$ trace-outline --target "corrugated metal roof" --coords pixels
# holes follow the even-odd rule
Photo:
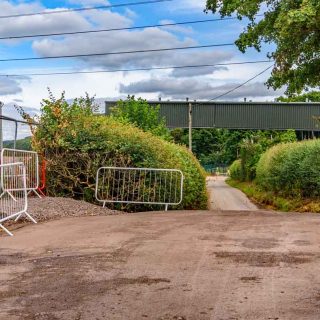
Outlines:
[[[293,129],[304,131],[320,131],[320,122],[314,118],[320,117],[320,103],[294,103],[258,102],[191,102],[193,106],[193,128],[216,128],[239,129],[279,130]],[[171,128],[179,127],[184,128],[188,128],[188,102],[184,101],[149,101],[149,105],[160,105],[160,114],[166,118],[167,126]],[[117,101],[106,101],[106,114],[110,114],[110,107],[115,105]]]

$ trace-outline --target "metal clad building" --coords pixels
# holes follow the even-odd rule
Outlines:
[[[264,102],[260,103],[256,102],[192,102],[192,128],[216,128],[239,129],[278,130],[294,129],[301,131],[320,131],[320,122],[316,120],[320,115],[320,103],[286,103]],[[188,128],[188,102],[184,101],[149,101],[149,105],[160,105],[160,114],[166,118],[167,126],[171,128],[179,127],[184,128]],[[106,115],[110,114],[110,108],[117,103],[114,101],[105,101]]]

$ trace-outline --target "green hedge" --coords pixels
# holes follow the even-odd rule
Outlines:
[[[261,155],[264,152],[260,144],[245,143],[241,146],[240,155],[240,159],[234,161],[230,167],[230,177],[235,180],[244,182],[245,181],[253,181],[256,175],[256,167]]]
[[[315,198],[320,196],[320,140],[309,140],[309,141],[281,144],[273,147],[263,154],[257,166],[257,171],[256,182],[265,189],[287,196]]]
[[[47,160],[47,177],[48,191],[50,195],[71,197],[88,201],[94,203],[94,190],[97,169],[101,166],[136,167],[169,168],[181,169],[185,177],[183,202],[178,208],[189,209],[205,209],[207,205],[207,197],[205,185],[205,174],[196,158],[184,147],[173,144],[128,124],[123,124],[109,117],[96,116],[88,114],[72,119],[72,112],[67,116],[60,118],[62,112],[55,111],[56,118],[43,116],[41,126],[37,129],[34,139],[34,144],[39,152],[43,153]],[[149,210],[151,206],[130,206],[128,210],[133,211]],[[52,129],[56,127],[60,129],[57,131]]]
[[[233,162],[229,168],[229,174],[232,179],[238,181],[242,181],[243,179],[242,165],[242,161],[239,159]]]
[[[263,152],[263,147],[258,143],[249,143],[247,142],[242,144],[240,151],[241,165],[241,179],[238,181],[253,181],[256,175],[256,167],[261,155]]]

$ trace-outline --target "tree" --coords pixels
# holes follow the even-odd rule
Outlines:
[[[277,89],[287,84],[287,89],[286,94],[291,95],[295,93],[299,93],[311,87],[316,87],[320,85],[320,0],[314,0],[207,0],[206,7],[206,11],[219,12],[222,17],[229,16],[235,13],[240,20],[247,16],[249,23],[245,31],[241,33],[236,43],[239,49],[244,53],[249,47],[253,47],[260,52],[263,43],[272,43],[276,44],[276,48],[274,52],[267,53],[269,58],[274,59],[275,63],[271,76],[267,82],[267,86]],[[265,11],[263,17],[258,16],[261,11]]]
[[[277,100],[277,101],[282,102],[307,102],[305,101],[314,102],[320,102],[320,92],[318,91],[313,91],[311,92],[305,93],[300,95],[296,95],[289,97],[279,97]]]
[[[168,141],[172,140],[170,133],[166,126],[164,117],[161,117],[160,112],[160,107],[159,105],[155,107],[149,105],[146,100],[140,98],[136,100],[134,96],[128,96],[127,100],[122,100],[118,101],[116,106],[112,108],[111,112],[111,116],[124,123],[130,123],[143,130],[143,131],[150,132],[155,135],[160,137]]]
[[[249,137],[253,134],[252,131],[244,130],[237,130],[217,129],[211,128],[205,129],[195,128],[193,131],[193,152],[203,166],[227,166],[237,158],[241,143],[245,138]],[[174,141],[179,144],[188,145],[188,130],[186,129],[177,128],[171,131]]]

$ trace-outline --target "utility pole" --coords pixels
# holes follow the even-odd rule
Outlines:
[[[190,101],[188,105],[189,122],[189,149],[192,153],[192,104]],[[189,101],[188,97],[187,99],[187,103]]]

